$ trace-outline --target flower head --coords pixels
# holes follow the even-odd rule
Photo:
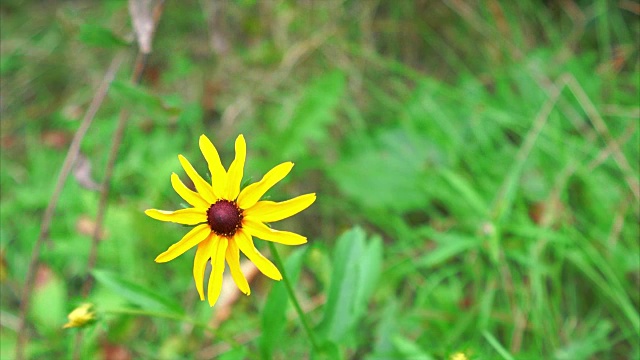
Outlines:
[[[91,323],[95,320],[95,312],[93,312],[93,304],[86,303],[81,305],[72,311],[68,316],[69,322],[62,326],[64,327],[62,328],[82,327]]]
[[[288,245],[299,245],[307,242],[306,237],[291,232],[274,230],[265,224],[278,221],[294,215],[310,206],[316,199],[315,193],[306,194],[283,202],[260,201],[261,197],[273,186],[285,177],[293,167],[293,163],[287,162],[278,165],[272,169],[259,181],[240,190],[246,154],[246,144],[243,135],[239,135],[235,143],[235,158],[227,172],[223,166],[216,148],[205,135],[201,135],[199,141],[200,149],[207,163],[212,179],[211,183],[205,181],[182,155],[177,156],[184,170],[193,183],[196,191],[188,189],[174,172],[171,176],[171,182],[174,189],[192,207],[171,212],[153,209],[146,210],[145,214],[155,219],[187,225],[196,225],[182,239],[157,256],[155,261],[161,263],[170,261],[197,245],[193,269],[193,276],[200,299],[204,300],[204,275],[207,261],[211,261],[212,269],[208,284],[208,300],[211,307],[216,303],[221,290],[225,261],[228,265],[233,279],[241,292],[250,295],[250,287],[240,268],[239,257],[240,250],[265,275],[275,280],[281,280],[282,276],[276,266],[256,249],[252,237]]]

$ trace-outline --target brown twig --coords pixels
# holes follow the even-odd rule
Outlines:
[[[103,224],[107,209],[112,175],[119,150],[130,114],[128,110],[125,109],[121,111],[116,129],[113,137],[105,172],[104,178],[101,184],[100,191],[100,196],[91,246],[87,263],[87,272],[82,290],[82,297],[88,297],[94,282],[91,272],[97,262],[98,244],[101,237]],[[147,60],[151,49],[151,42],[164,8],[164,1],[160,0],[154,7],[152,13],[152,27],[148,33],[137,33],[139,49],[137,55],[131,80],[132,84],[139,84],[147,64]],[[79,359],[82,340],[82,333],[78,332],[76,336],[73,359]]]
[[[124,57],[124,53],[120,53],[112,61],[89,107],[86,112],[81,124],[74,136],[67,153],[56,183],[55,188],[43,216],[40,229],[39,235],[32,250],[30,261],[28,267],[26,280],[22,293],[18,323],[16,350],[16,359],[20,360],[24,358],[24,352],[26,344],[28,340],[28,332],[26,328],[26,319],[34,285],[36,270],[39,262],[40,250],[43,242],[48,238],[51,224],[58,200],[75,161],[79,153],[81,143],[105,97],[117,71],[123,62]]]
[[[92,242],[87,263],[87,275],[82,290],[82,296],[87,297],[93,284],[93,278],[89,272],[94,268],[96,261],[98,244],[101,237],[103,224],[107,208],[110,189],[110,184],[116,159],[130,114],[128,110],[122,110],[120,114],[116,130],[113,137],[105,172],[104,178],[100,187],[100,196],[98,208],[95,221],[94,231],[92,237]],[[136,59],[135,66],[131,81],[133,84],[138,84],[146,66],[146,62],[148,55],[139,52]]]
[[[116,130],[113,137],[105,172],[104,178],[101,184],[100,191],[100,196],[90,251],[87,264],[87,276],[83,285],[82,293],[83,297],[88,296],[93,283],[93,279],[90,273],[96,263],[98,243],[101,237],[103,224],[107,208],[110,189],[111,178],[119,150],[129,117],[129,111],[125,109],[121,111]],[[149,44],[145,47],[140,46],[131,79],[132,84],[139,84],[147,64],[147,60],[149,55]],[[151,40],[152,38],[162,13],[164,1],[160,1],[153,9],[153,28],[149,36]]]

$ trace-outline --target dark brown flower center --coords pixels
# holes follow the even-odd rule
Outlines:
[[[243,217],[242,212],[238,207],[235,201],[224,200],[222,199],[211,205],[207,212],[207,221],[210,227],[217,235],[229,237],[233,236],[238,229],[242,227],[241,222]]]

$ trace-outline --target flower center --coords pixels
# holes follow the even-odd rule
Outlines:
[[[238,229],[241,228],[241,221],[243,217],[242,212],[238,207],[235,201],[231,201],[222,199],[211,205],[207,212],[207,221],[210,227],[217,235],[229,237],[233,236]]]

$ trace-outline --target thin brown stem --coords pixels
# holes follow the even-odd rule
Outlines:
[[[21,360],[24,358],[24,352],[26,344],[28,340],[28,333],[26,323],[26,319],[34,286],[35,276],[39,262],[40,252],[43,242],[48,238],[51,224],[60,195],[79,153],[81,143],[103,101],[116,74],[124,59],[124,53],[120,53],[112,61],[86,112],[80,125],[73,138],[57,179],[56,185],[46,209],[43,215],[39,235],[32,250],[27,272],[27,276],[22,293],[20,305],[20,312],[18,322],[16,350],[16,359]]]
[[[100,197],[96,215],[95,226],[92,238],[92,242],[88,258],[87,265],[86,275],[82,290],[82,296],[86,298],[89,294],[92,288],[94,280],[91,273],[97,261],[98,247],[102,232],[103,225],[107,210],[112,174],[129,118],[130,112],[124,108],[120,114],[116,130],[113,137],[103,180],[100,187]],[[150,48],[150,43],[143,46],[139,43],[139,47],[131,79],[132,84],[139,84],[147,64]],[[157,25],[164,9],[164,1],[159,1],[154,7],[152,14],[152,28],[149,34],[149,43],[153,38]],[[78,332],[75,339],[73,359],[79,359],[81,354],[82,340],[83,336],[81,332]]]
[[[92,237],[92,242],[87,264],[87,275],[82,290],[82,296],[87,297],[93,284],[93,277],[89,274],[95,265],[97,257],[97,248],[101,237],[103,224],[107,209],[111,180],[118,153],[130,114],[128,110],[121,110],[116,130],[113,137],[105,172],[104,178],[100,187],[100,196],[98,208],[96,216],[94,231]],[[139,51],[136,61],[134,70],[131,81],[135,84],[139,83],[143,72],[146,66],[147,55]]]
[[[124,109],[120,114],[116,130],[114,134],[104,177],[100,189],[100,198],[95,222],[95,226],[92,238],[92,243],[87,264],[87,275],[84,282],[82,292],[83,297],[87,297],[93,285],[93,279],[90,273],[94,267],[96,262],[98,245],[102,232],[103,223],[107,208],[111,179],[118,153],[130,114],[128,110]],[[148,54],[141,48],[138,52],[131,78],[133,84],[139,84],[147,64]],[[152,40],[156,28],[162,14],[164,2],[160,1],[154,8],[152,13],[153,29],[149,35]]]

